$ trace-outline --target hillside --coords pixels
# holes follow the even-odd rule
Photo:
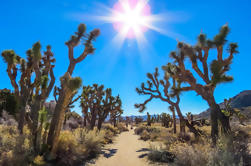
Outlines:
[[[233,108],[237,108],[241,110],[241,112],[249,118],[251,118],[251,90],[247,90],[240,92],[240,93],[233,97],[232,98],[231,104]],[[207,109],[206,111],[199,113],[201,114],[196,115],[196,119],[200,119],[202,118],[209,119],[210,117],[210,109]],[[223,107],[223,103],[221,103],[219,104],[221,108]]]

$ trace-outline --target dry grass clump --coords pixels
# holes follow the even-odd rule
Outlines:
[[[205,166],[207,165],[210,152],[210,146],[208,145],[203,145],[197,144],[193,145],[189,145],[186,143],[174,143],[176,144],[172,144],[172,145],[169,149],[171,153],[175,155],[176,157],[173,164],[175,166],[196,166],[201,165]]]
[[[120,133],[120,131],[118,130],[119,129],[110,124],[106,124],[104,125],[103,125],[102,129],[110,131],[115,135]]]
[[[103,126],[102,129],[105,133],[104,136],[104,142],[102,143],[106,144],[114,142],[113,141],[114,136],[120,133],[120,130],[119,129],[115,127],[110,124],[107,124]]]
[[[150,134],[147,130],[143,130],[143,131],[140,135],[140,139],[146,141],[150,139]]]
[[[174,134],[170,132],[161,132],[157,140],[164,143],[165,146],[158,149],[152,147],[148,155],[148,159],[155,162],[166,162],[172,166],[196,166],[200,165],[207,166],[247,166],[251,165],[251,152],[249,149],[248,145],[250,145],[250,139],[248,126],[241,126],[233,128],[233,133],[231,138],[224,138],[222,135],[219,140],[215,149],[211,145],[211,139],[208,138],[208,135],[204,135],[198,139],[194,137],[193,134],[188,132],[184,134]],[[146,127],[142,127],[136,131],[144,131],[141,133],[144,133]],[[173,156],[175,160],[170,160]],[[208,131],[204,131],[205,133]]]
[[[129,131],[127,127],[122,123],[118,123],[117,126],[117,127],[121,134],[122,131],[123,132]]]
[[[0,125],[0,165],[16,166],[23,165],[27,165],[32,162],[34,156],[33,155],[33,151],[31,139],[31,134],[29,130],[28,130],[26,126],[24,128],[23,135],[20,135],[16,127],[14,126],[10,126]]]
[[[78,165],[82,163],[86,160],[96,157],[101,151],[102,145],[103,145],[105,132],[104,131],[92,130],[88,130],[79,128],[73,131],[62,131],[60,135],[58,148],[57,151],[57,164],[61,166],[73,166]]]
[[[66,130],[60,132],[59,142],[56,153],[56,160],[50,161],[52,165],[69,166],[74,166],[82,164],[86,161],[97,156],[101,151],[103,145],[108,143],[119,131],[117,128],[112,128],[111,126],[99,131],[95,128],[94,130],[89,130],[81,128],[78,128],[72,131]],[[24,128],[24,132],[21,136],[16,126],[10,126],[0,125],[0,165],[7,166],[26,166],[30,165],[41,166],[49,164],[45,161],[51,157],[45,153],[45,156],[41,155],[37,155],[34,153],[32,141],[32,136],[30,132],[26,126]]]
[[[45,166],[46,164],[46,163],[43,156],[38,155],[38,156],[35,157],[33,163],[35,166]]]
[[[142,126],[144,125],[138,127],[134,130],[135,134],[140,135],[140,139],[144,140],[145,141],[149,140],[154,141],[158,140],[158,139],[161,134],[161,132],[162,132],[164,131],[160,130],[161,129],[157,127],[145,126]]]

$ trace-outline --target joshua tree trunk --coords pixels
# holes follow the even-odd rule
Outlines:
[[[25,113],[26,109],[23,105],[20,110],[19,116],[18,127],[20,134],[23,134],[23,127],[24,127]]]
[[[38,125],[39,111],[41,110],[40,99],[36,99],[34,103],[31,108],[31,112],[32,122],[33,126],[32,124],[32,133],[34,137],[33,138],[33,145],[36,152],[39,152],[40,150],[40,140],[41,132],[39,137],[39,131],[38,127],[39,123]]]
[[[98,127],[97,125],[98,130],[101,130],[102,124],[104,120],[103,119],[99,119],[98,122]]]
[[[211,133],[213,144],[216,145],[216,141],[218,137],[219,133],[219,129],[218,120],[220,121],[222,129],[222,133],[227,136],[228,135],[230,134],[231,130],[229,119],[221,112],[220,106],[216,103],[214,98],[211,98],[208,102],[209,105],[211,110]]]
[[[93,130],[95,126],[96,122],[96,117],[92,117],[90,124],[90,129]]]
[[[83,126],[86,127],[87,123],[87,120],[85,115],[84,118]]]
[[[27,102],[24,98],[21,99],[20,110],[18,123],[18,127],[20,134],[23,134],[23,129],[25,121],[26,106]]]
[[[176,133],[176,118],[175,111],[172,111],[173,117],[173,132]]]
[[[114,119],[113,122],[113,126],[116,127],[117,126],[116,119]]]
[[[63,88],[60,92],[59,98],[55,108],[54,115],[51,121],[50,129],[49,131],[47,143],[51,147],[51,151],[54,155],[55,153],[57,148],[60,131],[61,130],[64,119],[64,111],[68,105],[71,99],[72,93],[70,90],[67,90],[63,91]]]

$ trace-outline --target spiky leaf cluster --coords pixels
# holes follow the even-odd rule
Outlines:
[[[227,49],[229,56],[225,58],[223,56],[223,48],[227,41],[227,36],[230,30],[227,24],[221,27],[219,32],[212,40],[207,38],[206,34],[201,33],[197,39],[197,44],[193,46],[183,42],[178,42],[177,47],[177,51],[170,52],[170,56],[174,61],[173,63],[169,63],[165,66],[162,67],[167,73],[173,77],[179,82],[183,83],[184,82],[189,84],[191,88],[179,88],[178,87],[179,91],[197,89],[198,86],[203,86],[197,82],[199,76],[204,82],[206,87],[214,89],[218,84],[231,81],[233,80],[233,77],[226,74],[230,69],[230,65],[231,65],[234,54],[238,53],[237,49],[238,47],[237,43],[230,43]],[[217,50],[217,59],[215,59],[210,63],[208,63],[209,50],[216,48]],[[191,61],[193,73],[191,70],[185,63],[185,58],[187,58]],[[199,93],[201,90],[197,90],[197,93]]]
[[[100,31],[99,29],[95,29],[88,34],[86,32],[86,25],[84,24],[80,24],[78,27],[78,31],[74,33],[76,34],[74,35],[72,35],[70,40],[66,42],[66,45],[74,47],[80,44],[81,42],[82,41],[86,47],[87,52],[91,54],[91,52],[92,54],[95,50],[92,44],[92,41],[95,41],[98,36],[100,35]]]
[[[2,52],[2,56],[5,62],[6,63],[10,65],[12,65],[19,64],[21,59],[21,57],[16,54],[14,50],[6,50]]]
[[[73,77],[75,78],[70,78],[67,85],[71,90],[71,91],[75,91],[79,89],[81,87],[82,83],[82,79],[79,77]]]

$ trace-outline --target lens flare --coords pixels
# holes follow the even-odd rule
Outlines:
[[[114,5],[113,10],[112,16],[113,20],[113,27],[120,33],[124,36],[128,38],[133,38],[138,37],[140,33],[144,33],[148,30],[148,26],[147,25],[151,24],[151,18],[150,20],[151,14],[151,9],[147,1],[143,0],[120,0]]]

